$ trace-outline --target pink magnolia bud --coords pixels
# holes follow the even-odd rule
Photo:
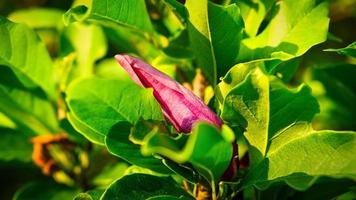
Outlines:
[[[115,58],[128,73],[132,79],[134,81],[141,86],[147,88],[153,88],[153,94],[160,105],[163,113],[167,119],[171,122],[178,132],[182,132],[187,133],[191,132],[194,123],[198,121],[204,121],[214,125],[220,128],[222,124],[222,122],[215,113],[210,110],[202,101],[190,91],[168,76],[146,63],[136,58],[126,55],[116,55]]]

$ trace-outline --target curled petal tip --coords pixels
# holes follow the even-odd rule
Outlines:
[[[134,66],[131,57],[127,55],[123,55],[117,54],[115,57],[116,61],[125,69],[133,81],[135,82],[142,87],[144,87],[144,86],[140,79],[134,70]]]

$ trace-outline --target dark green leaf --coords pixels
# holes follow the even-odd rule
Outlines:
[[[215,85],[217,76],[221,76],[225,74],[229,67],[235,64],[238,52],[243,29],[243,22],[237,5],[232,5],[225,7],[210,3],[206,0],[201,1],[187,0],[186,5],[189,15],[188,29],[191,45],[197,59],[199,66],[207,77],[211,84]]]
[[[79,194],[75,196],[74,200],[99,200],[102,195],[103,194],[105,190],[103,189],[92,189],[94,190],[90,190],[84,193],[79,193]]]
[[[315,114],[319,112],[319,106],[317,101],[311,94],[311,90],[307,85],[302,85],[297,88],[293,89],[288,89],[284,86],[279,83],[272,83],[273,85],[270,91],[270,121],[268,129],[269,134],[269,138],[272,138],[277,132],[282,130],[287,127],[297,122],[311,122]]]
[[[79,192],[78,189],[69,188],[69,187],[52,182],[33,182],[23,187],[15,193],[13,200],[18,200],[53,200],[74,199],[72,198]]]
[[[162,134],[154,130],[144,140],[142,148],[142,152],[147,155],[154,153],[162,155],[178,163],[182,163],[189,162],[209,181],[214,185],[214,181],[217,181],[227,168],[232,158],[232,143],[234,139],[234,135],[232,131],[225,130],[221,132],[211,125],[203,123],[199,123],[194,127],[192,132],[185,143],[185,138],[172,138],[166,134]]]
[[[1,128],[0,131],[0,138],[1,136],[0,145],[0,160],[4,161],[6,162],[15,160],[25,162],[29,162],[31,161],[32,149],[32,144],[30,144],[30,137],[27,136],[20,132],[9,129],[5,129]]]
[[[105,143],[107,147],[109,152],[134,165],[150,169],[159,173],[166,173],[170,174],[171,172],[162,162],[162,160],[157,158],[151,157],[153,156],[147,157],[142,155],[140,150],[140,146],[131,142],[129,139],[129,137],[131,130],[131,124],[123,122],[117,124],[112,128],[108,134],[105,139]]]
[[[155,197],[160,196],[166,195],[172,197],[176,197],[180,199],[194,199],[170,178],[159,177],[151,175],[145,174],[133,174],[124,177],[120,179],[115,182],[106,190],[101,199],[103,200],[122,199],[139,200],[143,200]]]

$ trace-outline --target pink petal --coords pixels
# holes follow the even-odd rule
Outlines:
[[[149,87],[154,89],[154,95],[158,102],[160,103],[163,113],[179,132],[190,132],[194,123],[197,121],[205,121],[220,127],[222,123],[220,119],[203,102],[190,91],[168,76],[159,71],[150,65],[136,58],[125,55],[114,56],[129,74],[135,82],[144,87]]]

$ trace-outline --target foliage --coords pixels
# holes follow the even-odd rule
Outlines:
[[[356,19],[355,2],[347,0],[338,1],[314,0],[178,0],[80,0],[67,2],[7,0],[0,4],[0,174],[2,180],[9,179],[8,184],[0,189],[0,199],[152,199],[320,199],[356,199],[356,122],[356,81],[356,35],[353,25]],[[193,91],[224,121],[220,128],[204,122],[197,122],[189,134],[179,134],[164,116],[152,89],[137,86],[114,59],[115,54],[133,55],[150,64]],[[234,163],[232,159],[239,159],[238,173],[226,179],[226,174]],[[238,152],[234,148],[234,144],[238,144]]]

